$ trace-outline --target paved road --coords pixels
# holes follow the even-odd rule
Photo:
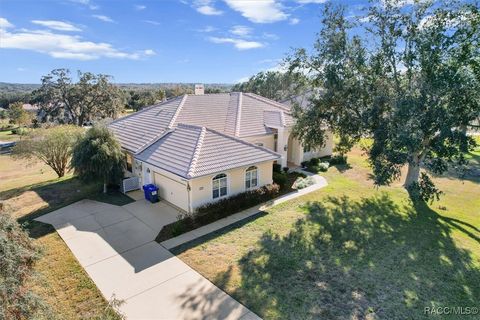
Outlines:
[[[119,310],[129,319],[260,319],[256,315],[210,282],[171,253],[153,240],[162,226],[176,220],[178,211],[164,202],[153,204],[140,200],[122,207],[89,200],[84,200],[37,218],[41,222],[52,224],[99,289],[107,299],[116,298],[124,301]]]

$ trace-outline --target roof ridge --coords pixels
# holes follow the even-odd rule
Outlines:
[[[285,116],[283,111],[279,111],[280,113],[281,121],[283,126],[285,127],[286,125]]]
[[[241,112],[243,100],[243,97],[242,92],[239,92],[238,102],[237,111],[235,128],[235,132],[234,134],[235,136],[239,136],[240,134],[241,116]]]
[[[263,97],[254,93],[244,93],[248,96],[258,100],[269,104],[285,110],[288,111],[291,109],[289,107],[282,104],[273,100]]]
[[[199,158],[201,149],[202,147],[206,132],[206,128],[205,127],[201,127],[201,129],[194,152],[187,175],[189,177],[193,177],[194,172]]]
[[[206,130],[211,132],[225,137],[230,139],[241,143],[250,146],[252,146],[263,151],[266,151],[274,155],[279,156],[281,155],[267,148],[256,145],[234,136],[232,136],[207,127],[201,127],[203,128],[207,129]]]
[[[187,94],[184,94],[181,101],[180,102],[175,113],[172,118],[168,126],[168,128],[172,128],[179,114],[182,109],[185,102],[187,98]]]
[[[123,120],[139,114],[151,109],[155,107],[158,107],[169,102],[171,102],[179,98],[179,96],[173,98],[171,98],[156,104],[151,105],[140,110],[114,120],[109,125],[117,122],[121,120]]]
[[[139,154],[161,139],[168,134],[174,131],[174,129],[170,128],[157,135],[152,139],[143,144],[134,154]]]

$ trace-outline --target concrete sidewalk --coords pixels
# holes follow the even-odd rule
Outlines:
[[[83,200],[35,219],[42,222],[52,224],[80,263],[108,301],[113,297],[124,301],[119,310],[129,319],[260,319],[255,314],[214,285],[167,250],[153,240],[161,227],[176,220],[176,211],[170,206],[163,202],[153,205],[142,199],[122,207],[89,200]]]
[[[262,204],[255,206],[209,224],[165,241],[161,242],[162,246],[168,249],[170,249],[191,241],[223,228],[264,211],[274,206],[322,188],[328,185],[326,179],[322,176],[298,169],[294,170],[311,177],[315,180],[315,184],[303,189],[297,190]]]

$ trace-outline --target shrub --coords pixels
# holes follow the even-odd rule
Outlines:
[[[281,189],[284,189],[286,185],[288,179],[286,174],[285,173],[273,172],[273,182],[278,185],[279,185]]]
[[[314,158],[310,159],[310,165],[315,166],[316,166],[320,163],[320,159],[318,158]]]
[[[310,161],[303,161],[302,163],[301,161],[301,166],[302,168],[306,168],[308,166],[309,162]]]
[[[276,163],[274,163],[273,166],[273,172],[281,173],[281,165]]]
[[[329,163],[327,162],[321,162],[323,163],[319,163],[317,167],[319,172],[325,172],[327,171],[329,167]]]
[[[27,128],[17,127],[19,128],[12,129],[12,133],[14,134],[21,135],[25,135],[29,133],[29,130]]]
[[[297,178],[294,184],[294,188],[298,189],[302,189],[312,185],[315,184],[315,180],[311,177],[306,177],[304,178],[301,177]]]
[[[337,155],[334,156],[333,155],[330,161],[330,165],[343,165],[347,163],[347,156]]]
[[[13,218],[7,212],[0,215],[0,314],[0,318],[5,319],[26,319],[43,318],[38,315],[48,313],[48,306],[35,294],[27,287],[26,283],[35,275],[34,270],[34,264],[39,258],[39,249],[35,247],[30,238],[27,234]]]
[[[264,186],[260,188],[242,193],[211,203],[209,203],[198,208],[193,218],[197,224],[202,225],[212,222],[235,213],[245,209],[247,209],[263,202],[270,200],[278,194],[280,189],[280,186],[276,184],[271,184],[273,185]]]
[[[288,167],[283,167],[283,169],[284,173],[288,173],[289,169]]]

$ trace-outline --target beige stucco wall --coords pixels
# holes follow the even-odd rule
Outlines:
[[[189,180],[181,178],[167,171],[162,170],[147,163],[143,162],[142,164],[141,185],[151,183],[155,183],[159,188],[159,195],[161,199],[173,201],[172,204],[187,212],[193,210],[197,207],[207,203],[215,201],[212,197],[212,179],[218,173]],[[227,197],[236,194],[246,191],[245,186],[245,171],[249,166],[218,172],[227,174],[228,180],[228,192]],[[269,161],[256,164],[258,172],[258,187],[272,183],[272,169],[273,161]],[[190,193],[188,190],[188,184],[190,187]],[[191,205],[189,209],[189,201]]]
[[[333,134],[330,130],[329,132],[328,130],[327,135],[326,143],[324,147],[317,150],[313,150],[309,152],[305,152],[303,156],[303,160],[301,161],[305,161],[309,160],[314,157],[320,157],[332,155],[333,151]]]
[[[253,144],[259,143],[262,143],[264,147],[273,151],[275,150],[274,141],[274,135],[272,134],[268,135],[266,135],[256,136],[246,137],[242,139]]]
[[[216,174],[197,178],[190,181],[191,191],[191,202],[193,209],[209,202],[213,202],[212,193],[212,179]],[[228,193],[227,197],[246,191],[245,186],[245,171],[249,166],[228,170],[224,172],[227,176],[227,183]],[[273,183],[272,182],[272,169],[273,161],[270,161],[256,164],[258,172],[258,187]]]

